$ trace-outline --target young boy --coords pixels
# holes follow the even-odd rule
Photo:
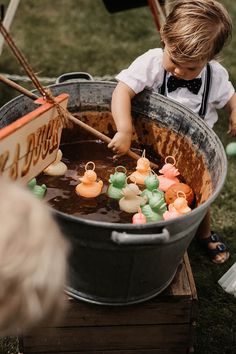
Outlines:
[[[228,78],[228,73],[222,65],[214,60],[221,50],[232,32],[232,25],[230,17],[223,5],[213,0],[200,0],[194,1],[185,0],[176,2],[160,32],[164,49],[158,48],[150,50],[139,57],[130,65],[128,69],[124,70],[116,77],[119,81],[114,91],[112,99],[112,112],[117,129],[117,132],[108,146],[118,155],[122,155],[130,148],[132,132],[131,99],[147,86],[186,106],[199,115],[199,119],[203,119],[212,128],[218,118],[216,109],[226,107],[229,113],[229,133],[236,137],[236,96],[234,88]],[[199,229],[199,237],[206,248],[213,262],[222,263],[228,259],[229,253],[223,243],[219,241],[219,236],[211,232],[210,225],[210,213],[208,212]]]

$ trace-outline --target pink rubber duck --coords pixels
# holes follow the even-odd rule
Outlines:
[[[83,197],[88,198],[93,198],[98,196],[101,192],[103,185],[103,181],[101,180],[97,181],[97,175],[94,170],[95,168],[95,164],[91,161],[85,165],[85,172],[83,177],[78,179],[82,182],[77,185],[75,190],[77,194]],[[88,169],[88,165],[92,165],[92,169]]]
[[[151,169],[150,165],[150,161],[145,157],[145,151],[144,149],[141,159],[140,157],[137,161],[136,171],[131,174],[130,176],[131,180],[136,181],[134,182],[140,185],[144,185],[144,182],[145,178],[149,176]]]
[[[180,174],[178,170],[174,166],[176,162],[174,157],[172,156],[167,156],[165,159],[165,165],[159,171],[162,175],[157,176],[159,181],[159,189],[165,192],[170,186],[174,184],[179,182],[179,179],[175,176],[177,176]],[[167,163],[168,159],[172,159],[172,163]]]
[[[138,213],[134,214],[132,218],[132,223],[135,224],[145,224],[147,223],[147,219],[145,215],[142,212],[140,207],[138,210]]]
[[[163,215],[164,220],[168,220],[176,217],[184,215],[190,212],[191,210],[191,209],[188,205],[184,192],[181,191],[177,193],[177,197],[173,203],[169,204],[168,209]]]

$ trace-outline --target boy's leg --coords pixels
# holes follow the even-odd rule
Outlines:
[[[210,236],[211,232],[211,220],[210,209],[208,209],[207,213],[199,226],[198,230],[197,231],[197,237],[200,239],[206,238]]]
[[[200,242],[208,252],[211,258],[214,263],[224,263],[229,257],[229,253],[224,244],[218,239],[218,235],[212,233],[211,228],[211,222],[210,209],[208,209],[207,213],[200,225],[197,231],[197,238],[198,238]]]

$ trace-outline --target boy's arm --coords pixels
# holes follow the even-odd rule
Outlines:
[[[111,109],[114,120],[116,125],[117,131],[112,140],[109,144],[108,147],[112,149],[117,155],[121,155],[126,153],[129,149],[131,144],[132,132],[132,127],[131,104],[131,99],[135,96],[135,92],[128,86],[122,82],[119,82],[116,87],[114,91],[112,96]]]
[[[228,111],[230,116],[229,117],[229,128],[227,133],[229,133],[233,136],[236,136],[236,93],[234,93],[232,97],[230,99],[226,105],[226,107]]]

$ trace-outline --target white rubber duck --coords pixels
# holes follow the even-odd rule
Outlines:
[[[137,213],[141,205],[145,203],[144,198],[140,197],[141,192],[138,186],[134,183],[130,183],[122,190],[123,196],[119,201],[119,205],[121,210],[126,212],[129,213]]]
[[[62,157],[62,153],[60,149],[58,149],[57,153],[56,160],[46,168],[43,170],[44,174],[52,176],[62,176],[66,173],[67,169],[67,166],[61,161]]]

